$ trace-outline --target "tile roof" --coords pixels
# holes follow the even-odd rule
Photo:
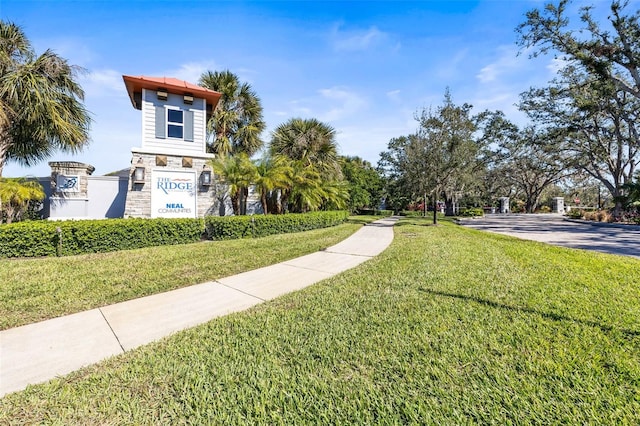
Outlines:
[[[134,92],[141,92],[142,89],[157,90],[160,88],[166,89],[169,93],[173,93],[181,95],[188,93],[192,94],[196,98],[204,98],[214,109],[221,95],[221,93],[178,79],[170,77],[131,76],[123,75],[123,79],[132,104],[137,109],[141,108],[135,104],[134,97]]]

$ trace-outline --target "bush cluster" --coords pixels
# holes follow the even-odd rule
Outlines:
[[[424,215],[423,211],[415,210],[404,210],[399,213],[401,215],[399,216],[412,217],[419,217]]]
[[[566,216],[572,219],[582,219],[583,217],[584,211],[580,209],[574,209],[576,208],[572,209],[566,213]]]
[[[586,220],[591,221],[604,222],[608,223],[613,222],[613,216],[608,211],[604,210],[588,212],[587,211],[583,212],[583,218]]]
[[[481,208],[464,208],[459,211],[458,216],[461,217],[480,217],[484,216],[484,210]]]
[[[197,242],[204,238],[215,240],[264,236],[268,235],[302,231],[337,225],[345,221],[349,215],[345,210],[335,212],[317,212],[302,214],[255,216],[208,217],[204,219],[119,219],[62,221],[58,222],[48,221],[19,222],[0,226],[0,258],[58,256],[105,252],[154,246]]]
[[[205,230],[207,239],[214,240],[220,240],[261,237],[276,234],[297,232],[333,226],[343,223],[348,217],[348,211],[324,211],[300,214],[270,215],[240,216],[223,217],[209,216],[205,218]]]
[[[357,212],[358,215],[364,215],[383,216],[387,217],[393,215],[393,210],[389,210],[369,209],[359,209]]]

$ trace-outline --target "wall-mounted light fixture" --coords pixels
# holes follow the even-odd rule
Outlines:
[[[160,100],[167,100],[168,98],[168,93],[166,90],[166,89],[159,88],[157,91],[157,98]]]
[[[144,167],[142,158],[139,158],[137,165],[135,168],[134,173],[134,180],[133,178],[134,183],[144,183],[145,181],[145,167]]]
[[[193,104],[193,101],[194,99],[192,94],[184,94],[183,98],[184,104],[189,104],[189,105]]]
[[[203,170],[201,173],[200,178],[200,182],[202,186],[210,186],[211,184],[211,178],[212,178],[210,170],[206,169],[206,166],[203,166]]]

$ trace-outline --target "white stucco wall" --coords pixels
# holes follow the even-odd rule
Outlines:
[[[108,176],[91,176],[87,178],[87,198],[63,198],[54,196],[50,196],[47,200],[46,206],[49,219],[54,220],[77,219],[94,219],[117,218],[123,217],[126,197],[128,180],[126,177]]]
[[[128,180],[115,176],[97,176],[88,178],[88,195],[89,199],[88,208],[88,214],[89,218],[118,218],[123,217],[125,204]]]

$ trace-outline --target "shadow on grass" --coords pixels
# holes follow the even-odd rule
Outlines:
[[[359,217],[349,217],[346,222],[346,223],[355,224],[361,224],[365,225],[379,219],[384,218],[382,217],[376,218],[368,216],[366,216],[361,218]]]
[[[432,218],[424,219],[426,218],[421,218],[418,220],[414,220],[414,218],[401,218],[396,224],[396,226],[405,226],[409,225],[416,226],[440,226],[444,222],[448,222],[450,221],[438,219],[438,223],[434,224]]]
[[[539,315],[545,318],[560,322],[564,321],[568,321],[592,327],[598,328],[606,333],[618,331],[629,337],[636,337],[640,336],[640,331],[623,329],[617,328],[594,321],[581,319],[577,319],[555,313],[543,312],[533,309],[524,307],[507,305],[484,299],[472,296],[462,295],[434,290],[420,287],[418,290],[436,296],[442,296],[462,300],[475,302],[479,304],[495,308],[503,309],[511,311],[520,312]]]
[[[372,223],[378,221],[385,219],[390,219],[393,217],[387,216],[368,216],[356,217],[352,216],[347,219],[347,223],[356,224],[362,224],[368,226],[380,226],[384,227],[388,226],[392,226],[394,223],[390,224]]]

